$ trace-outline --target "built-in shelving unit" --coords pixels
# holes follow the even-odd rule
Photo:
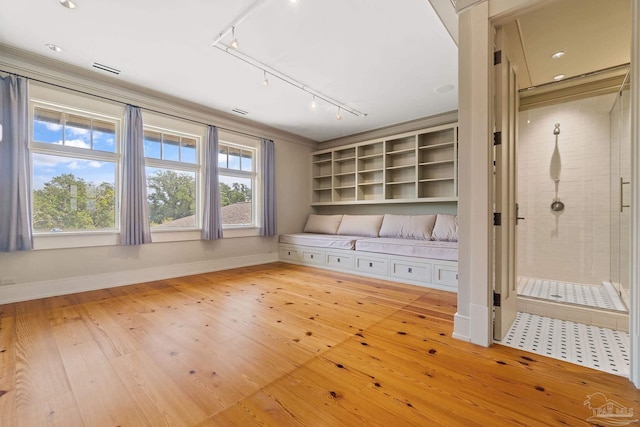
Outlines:
[[[370,203],[448,202],[457,200],[457,160],[458,154],[457,123],[454,123],[388,137],[315,152],[312,155],[313,192],[312,199],[313,205],[350,204]]]

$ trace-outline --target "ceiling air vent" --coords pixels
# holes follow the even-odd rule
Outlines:
[[[95,62],[94,61],[93,66],[94,68],[107,72],[117,75],[121,74],[121,70],[99,63]]]
[[[239,109],[240,108],[234,108],[232,111],[235,113],[243,115],[247,115],[248,113],[247,111]]]

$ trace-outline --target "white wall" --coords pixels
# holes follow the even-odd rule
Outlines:
[[[616,93],[519,112],[518,200],[520,205],[520,215],[527,218],[518,225],[518,275],[591,284],[599,284],[610,279],[610,218],[611,214],[610,139],[610,112],[615,100]],[[554,168],[559,168],[558,198],[566,205],[563,212],[554,212],[549,208],[555,197]],[[555,148],[554,123],[559,123],[558,147],[559,163],[555,164],[552,160]]]

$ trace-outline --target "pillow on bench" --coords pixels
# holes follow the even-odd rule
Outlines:
[[[340,226],[343,215],[320,215],[310,214],[307,221],[303,231],[306,233],[331,234],[335,235],[338,231],[338,227]]]
[[[380,238],[381,237],[423,240],[431,240],[431,236],[436,220],[436,215],[401,215],[385,214],[379,234]]]
[[[438,214],[435,223],[432,234],[432,239],[440,241],[447,241],[458,242],[458,215],[442,214]]]
[[[337,234],[342,235],[373,237],[377,237],[383,220],[384,215],[344,215],[338,229]]]

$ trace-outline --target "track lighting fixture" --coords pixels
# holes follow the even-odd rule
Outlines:
[[[231,47],[235,48],[233,49],[238,49],[239,45],[236,37],[235,36],[235,26],[231,28],[232,30],[232,38]]]
[[[254,0],[252,4],[239,15],[226,27],[219,33],[213,42],[212,46],[250,65],[263,71],[264,75],[263,85],[268,86],[268,82],[267,73],[272,76],[313,96],[311,107],[313,109],[317,108],[316,102],[316,98],[336,107],[338,107],[337,120],[341,120],[341,110],[347,111],[351,114],[361,117],[366,117],[367,114],[350,107],[341,102],[330,97],[261,62],[254,58],[242,53],[238,49],[239,44],[235,34],[235,27],[239,25],[261,5],[267,0]],[[230,33],[232,33],[232,40],[230,45],[227,45],[221,41]],[[290,1],[295,3],[295,0]]]

